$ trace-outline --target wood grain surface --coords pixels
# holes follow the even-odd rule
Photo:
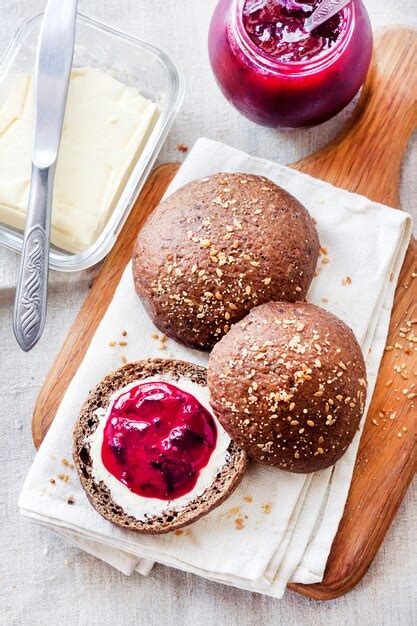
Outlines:
[[[407,254],[397,288],[386,350],[361,442],[345,512],[334,541],[322,583],[313,585],[289,584],[290,589],[307,596],[323,600],[340,596],[354,587],[366,572],[384,537],[416,469],[417,402],[411,397],[417,377],[417,363],[415,345],[409,338],[413,332],[407,323],[417,319],[417,282],[411,275],[417,271],[417,245],[413,239]],[[346,189],[363,194],[374,200],[397,207],[399,203],[401,164],[409,138],[417,123],[417,74],[415,64],[417,56],[417,32],[401,27],[386,29],[377,37],[374,63],[354,117],[341,135],[320,151],[296,163],[292,167]],[[130,258],[135,237],[146,217],[158,203],[178,168],[176,163],[159,166],[150,176],[113,249],[106,259],[74,323],[38,397],[34,410],[32,426],[34,443],[38,448],[53,420],[61,400],[84,356],[92,337],[110,302],[125,267]]]
[[[417,352],[413,343],[407,340],[407,336],[417,336],[417,281],[412,275],[417,272],[417,246],[414,238],[408,250],[398,283],[387,344],[395,348],[385,352],[361,441],[349,495],[343,517],[333,544],[322,583],[315,585],[290,584],[290,588],[309,597],[325,600],[344,594],[359,582],[370,565],[386,533],[417,467],[416,445],[417,425],[417,398],[409,398],[402,392],[416,393],[417,369]],[[398,208],[401,177],[401,164],[409,138],[417,124],[417,31],[398,27],[385,30],[376,41],[375,63],[367,81],[356,116],[343,134],[322,150],[292,165],[297,169],[338,186],[364,195],[376,201]],[[412,320],[416,322],[411,329],[407,326]],[[402,366],[401,373],[394,370]]]

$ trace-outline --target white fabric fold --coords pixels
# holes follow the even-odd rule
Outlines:
[[[156,331],[134,293],[130,264],[126,269],[110,306],[95,334],[84,360],[65,394],[54,421],[26,479],[19,501],[20,512],[34,522],[50,528],[74,544],[127,574],[135,572],[148,575],[154,561],[200,575],[212,580],[281,598],[289,580],[311,584],[322,579],[329,552],[345,506],[360,437],[360,432],[346,454],[334,467],[309,476],[291,474],[253,464],[239,487],[223,505],[184,531],[158,537],[142,536],[116,527],[99,516],[88,502],[74,471],[61,463],[62,459],[71,460],[72,429],[88,392],[101,378],[120,365],[122,355],[131,361],[153,356],[180,358],[203,365],[207,364],[208,355],[187,349],[170,340],[164,353],[159,350],[159,343],[150,336]],[[308,300],[326,308],[340,317],[354,330],[366,357],[370,396],[373,390],[386,339],[396,284],[411,234],[412,225],[410,216],[269,161],[259,159],[213,141],[199,139],[170,186],[169,194],[189,181],[220,171],[255,173],[267,176],[298,198],[316,220],[322,246],[327,248],[330,261],[326,266],[319,261],[319,272],[309,291]],[[121,340],[121,331],[127,331],[127,347],[110,347],[108,342]],[[66,483],[57,477],[64,472],[70,479]],[[75,504],[66,503],[70,494]],[[350,285],[342,279],[350,276]]]

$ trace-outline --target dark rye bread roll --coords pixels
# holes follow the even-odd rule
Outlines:
[[[200,386],[207,386],[206,368],[185,362],[166,359],[150,359],[125,365],[105,378],[91,391],[87,400],[82,409],[73,433],[73,456],[80,480],[91,504],[104,518],[117,525],[140,533],[159,534],[170,532],[194,522],[221,504],[234,490],[242,479],[247,467],[247,455],[232,441],[229,446],[226,463],[216,477],[213,483],[198,497],[183,508],[168,510],[159,516],[151,516],[144,520],[139,520],[128,514],[114,501],[108,488],[103,482],[96,484],[92,474],[92,460],[90,456],[90,447],[87,439],[97,428],[98,418],[94,411],[99,408],[107,408],[111,395],[129,383],[142,380],[151,376],[168,376],[174,380],[186,377]]]
[[[234,326],[226,337],[217,344],[209,358],[208,377],[212,406],[225,431],[255,459],[291,472],[308,473],[325,468],[335,463],[347,449],[357,431],[366,399],[366,370],[361,350],[351,330],[337,317],[311,304],[270,302],[252,310],[246,318]]]
[[[297,301],[304,300],[315,271],[319,250],[319,242],[314,223],[305,208],[291,195],[266,178],[247,174],[225,174],[221,173],[188,183],[161,203],[148,218],[138,237],[133,255],[133,273],[136,290],[155,325],[165,334],[190,347],[208,350],[228,331],[231,325],[244,317],[253,307],[271,300]]]

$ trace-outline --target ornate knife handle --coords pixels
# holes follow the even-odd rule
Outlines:
[[[19,277],[15,300],[13,325],[16,338],[23,351],[28,351],[36,344],[42,333],[45,324],[46,314],[49,263],[51,205],[52,199],[52,190],[55,166],[43,169],[32,166],[32,178],[29,198],[28,215],[25,231]]]
[[[348,4],[353,0],[324,0],[315,10],[305,22],[304,27],[306,31],[310,32],[329,19],[334,15],[340,11]]]

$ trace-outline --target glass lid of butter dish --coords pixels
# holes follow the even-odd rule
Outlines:
[[[63,271],[78,271],[96,264],[110,251],[151,169],[181,105],[183,93],[178,73],[169,58],[161,51],[152,46],[86,16],[78,14],[73,66],[54,188],[51,241],[50,268]],[[15,35],[0,64],[0,244],[21,252],[30,181],[33,122],[33,100],[32,77],[42,14],[25,23]]]

